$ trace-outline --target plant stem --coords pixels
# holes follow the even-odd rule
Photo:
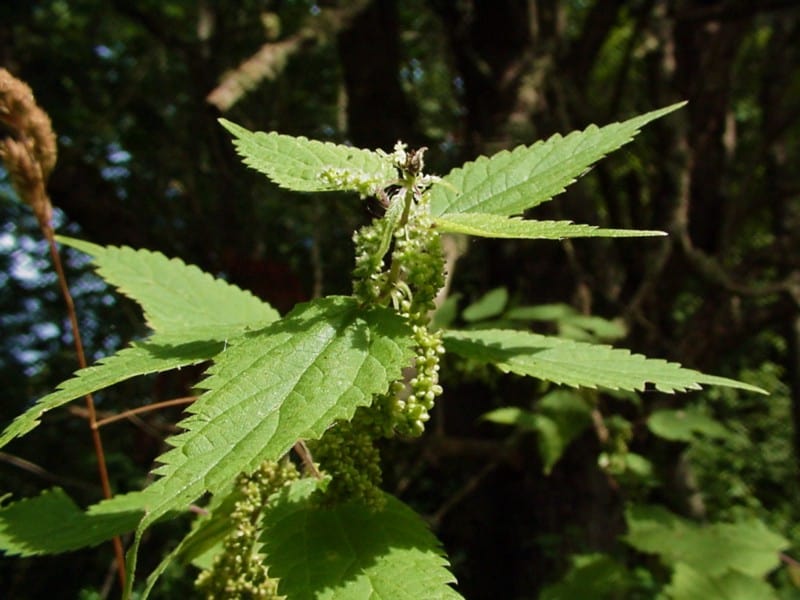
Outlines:
[[[66,279],[59,253],[56,244],[52,227],[48,224],[40,223],[44,235],[47,240],[51,256],[58,278],[62,294],[66,303],[77,357],[80,369],[85,369],[87,365],[74,304]],[[89,424],[98,464],[98,468],[104,497],[109,500],[112,495],[104,452],[97,421],[94,401],[91,394],[87,394],[85,398]],[[125,562],[122,542],[120,536],[116,536],[112,539],[120,584],[124,590],[125,584]]]
[[[95,422],[97,429],[111,423],[128,418],[135,415],[172,406],[179,405],[190,404],[196,400],[198,396],[187,396],[154,403],[128,410],[118,414],[110,416]]]

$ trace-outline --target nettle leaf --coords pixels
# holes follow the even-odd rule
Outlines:
[[[403,319],[388,309],[364,309],[353,298],[329,297],[296,307],[288,316],[260,330],[232,340],[226,350],[217,356],[207,378],[199,386],[209,390],[187,409],[192,415],[179,424],[187,431],[169,439],[174,448],[158,459],[164,464],[154,471],[162,477],[143,492],[152,500],[143,528],[171,509],[183,508],[206,491],[217,492],[226,487],[240,472],[253,470],[265,459],[278,460],[298,439],[318,438],[336,419],[350,419],[357,407],[370,404],[374,394],[384,393],[409,362],[413,341],[410,329]]]
[[[311,192],[334,191],[355,191],[363,196],[371,195],[399,177],[391,158],[383,152],[367,150],[270,132],[253,132],[224,119],[219,119],[222,126],[235,136],[234,144],[239,155],[243,157],[246,165],[264,174],[281,187],[296,191]]]
[[[679,600],[708,600],[712,598],[716,600],[777,600],[779,597],[773,587],[763,580],[735,571],[728,571],[722,575],[713,577],[684,563],[677,563],[671,582],[664,590],[667,597]]]
[[[94,512],[83,512],[61,488],[54,488],[32,498],[22,500],[0,508],[0,549],[7,554],[25,556],[60,553],[98,544],[113,537],[134,530],[144,512],[133,508],[127,511],[105,513],[101,509]]]
[[[499,238],[535,239],[559,240],[565,238],[588,237],[638,237],[665,236],[666,232],[646,230],[607,229],[585,224],[576,224],[569,221],[541,221],[474,212],[468,213],[450,213],[434,218],[435,227],[442,232],[459,233],[482,237]]]
[[[512,330],[487,329],[470,331],[448,331],[443,335],[446,349],[467,358],[483,363],[492,363],[503,371],[576,387],[603,388],[614,390],[643,391],[649,383],[659,391],[669,393],[681,391],[701,389],[701,384],[725,386],[766,394],[764,390],[748,384],[729,379],[704,374],[661,359],[650,359],[623,349]]]
[[[667,564],[685,563],[702,573],[715,577],[732,570],[754,577],[763,577],[780,565],[779,553],[790,544],[785,538],[772,532],[759,519],[748,519],[733,523],[717,523],[703,526],[684,519],[659,506],[634,506],[625,511],[629,532],[623,537],[627,543],[641,552],[656,554]]]
[[[146,321],[159,332],[142,342],[137,342],[85,369],[77,371],[74,377],[62,383],[56,391],[38,400],[31,408],[16,418],[0,437],[0,447],[35,428],[44,414],[75,399],[139,375],[161,372],[199,363],[210,359],[221,351],[228,340],[240,335],[249,328],[259,328],[277,319],[279,315],[273,308],[250,293],[213,277],[197,268],[176,259],[171,260],[159,253],[122,247],[103,247],[87,242],[59,236],[59,241],[91,255],[99,273],[105,280],[136,301],[143,307]]]
[[[293,600],[443,600],[463,598],[448,584],[455,583],[439,543],[419,515],[391,495],[385,494],[386,504],[378,511],[358,503],[348,503],[330,507],[322,507],[311,499],[316,484],[303,479],[273,498],[274,505],[265,514],[262,540],[270,575],[279,578],[279,593]]]
[[[263,325],[280,317],[276,310],[250,293],[202,271],[198,267],[186,264],[178,259],[169,259],[160,253],[147,250],[135,250],[128,247],[104,247],[83,241],[59,236],[58,241],[91,255],[99,275],[123,294],[134,300],[142,306],[147,324],[157,331],[184,331],[194,328],[213,327],[219,325]]]
[[[184,334],[155,334],[144,342],[137,342],[111,356],[100,360],[94,365],[76,372],[74,377],[62,383],[56,391],[43,397],[11,423],[0,437],[0,448],[16,437],[24,435],[39,425],[43,414],[76,399],[136,376],[166,371],[200,363],[210,359],[223,349],[225,337],[220,338],[221,331],[205,340],[191,331]]]
[[[511,151],[502,151],[490,157],[482,157],[453,170],[441,180],[444,185],[433,186],[430,193],[432,215],[439,216],[451,213],[489,213],[497,215],[513,215],[540,204],[562,192],[594,163],[609,153],[628,143],[644,125],[681,107],[686,103],[678,103],[634,118],[624,122],[611,124],[601,128],[593,125],[582,131],[576,131],[564,137],[558,134],[529,146],[521,146]]]
[[[274,309],[251,294],[176,259],[171,260],[159,253],[122,247],[104,247],[71,238],[59,237],[61,242],[91,255],[99,273],[103,278],[142,306],[148,323],[160,332],[143,342],[138,343],[77,372],[76,376],[60,385],[58,390],[42,398],[12,423],[0,437],[0,446],[36,427],[44,413],[85,395],[110,386],[135,376],[165,371],[202,362],[211,358],[221,351],[227,339],[240,335],[249,326],[260,327],[280,317]]]

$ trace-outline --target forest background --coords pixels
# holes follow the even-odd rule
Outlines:
[[[217,119],[222,115],[247,127],[389,150],[398,139],[427,148],[428,171],[442,174],[467,159],[588,126],[620,120],[685,99],[690,103],[678,113],[648,126],[634,143],[599,164],[559,200],[537,209],[537,218],[560,218],[612,227],[666,230],[670,237],[647,240],[578,240],[570,242],[469,241],[454,268],[451,295],[460,294],[460,311],[491,289],[504,288],[508,299],[494,317],[513,307],[567,303],[579,314],[608,320],[540,322],[539,331],[591,336],[708,372],[741,379],[770,390],[770,397],[714,389],[675,397],[648,391],[636,398],[599,394],[589,423],[558,450],[553,468],[536,439],[480,418],[501,405],[534,409],[545,388],[454,364],[432,426],[422,440],[386,448],[387,488],[428,518],[451,558],[460,589],[466,598],[532,598],[565,576],[576,553],[608,552],[644,590],[660,578],[651,561],[620,546],[625,506],[632,500],[656,503],[704,523],[754,516],[788,539],[787,566],[800,548],[800,208],[800,9],[793,0],[477,1],[192,1],[8,0],[0,4],[0,64],[30,84],[59,136],[59,159],[49,185],[61,231],[99,243],[149,248],[185,260],[254,292],[285,313],[295,302],[330,293],[349,293],[353,230],[371,218],[369,209],[347,197],[293,197],[242,167]],[[66,315],[34,217],[16,198],[0,168],[0,372],[2,425],[76,369]],[[17,441],[0,454],[1,491],[28,497],[56,483],[87,504],[100,498],[90,436],[79,408],[50,415],[36,434]],[[75,597],[113,581],[110,546],[64,556],[0,561],[0,590],[14,598]],[[144,334],[140,313],[90,274],[84,258],[69,253],[72,280],[89,356],[99,359]],[[110,425],[103,433],[115,491],[140,488],[180,413],[171,408]],[[200,373],[182,371],[115,387],[97,398],[103,414],[184,395]],[[723,428],[666,440],[653,429],[651,414],[662,409],[683,409]],[[192,573],[175,571],[167,578],[163,598],[190,594]],[[771,576],[782,596],[798,597],[788,568]],[[170,538],[162,531],[148,541],[150,562],[157,562]]]

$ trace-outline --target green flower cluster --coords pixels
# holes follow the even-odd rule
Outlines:
[[[289,460],[278,463],[266,460],[252,475],[239,475],[235,490],[239,497],[230,516],[231,530],[223,542],[223,550],[216,556],[212,567],[200,573],[195,582],[196,588],[209,600],[237,598],[241,599],[276,600],[283,597],[277,594],[277,580],[269,577],[263,554],[258,552],[261,517],[268,504],[269,497],[285,485],[298,478],[298,471]]]
[[[320,173],[319,178],[333,189],[351,189],[355,190],[364,198],[375,194],[376,190],[380,189],[380,182],[375,180],[373,176],[357,169],[329,168]]]
[[[361,408],[351,421],[338,423],[324,434],[320,440],[308,442],[313,458],[332,479],[324,493],[324,502],[335,503],[351,500],[358,500],[371,507],[379,509],[383,506],[384,498],[380,488],[381,479],[380,454],[374,443],[373,427],[370,422],[370,415]]]
[[[381,252],[381,247],[384,243],[384,239],[390,234],[390,223],[385,219],[377,219],[371,224],[363,227],[354,234],[353,239],[356,250],[355,267],[353,273],[354,296],[365,305],[374,305],[378,304],[388,282],[388,271],[383,268],[385,251]]]
[[[432,228],[424,200],[412,210],[409,221],[395,232],[395,247],[392,257],[393,265],[399,265],[400,277],[391,294],[392,301],[397,311],[408,319],[412,326],[416,343],[416,352],[413,375],[406,381],[397,383],[393,386],[394,398],[391,424],[394,430],[401,435],[418,436],[422,434],[435,400],[443,391],[438,382],[439,360],[444,351],[440,333],[431,331],[428,326],[437,293],[444,283],[444,259],[438,234]]]
[[[439,382],[439,360],[444,351],[440,334],[428,328],[437,293],[444,283],[444,260],[439,237],[430,218],[427,189],[435,179],[421,174],[423,151],[407,152],[404,146],[397,145],[393,157],[400,179],[378,195],[388,209],[383,217],[362,228],[353,235],[356,252],[354,274],[354,295],[364,306],[390,305],[412,325],[416,346],[415,362],[405,371],[404,378],[393,383],[388,393],[375,399],[372,406],[359,409],[352,421],[339,423],[310,445],[315,460],[333,478],[325,497],[334,502],[357,498],[372,506],[379,506],[383,499],[379,486],[381,477],[376,439],[395,435],[418,436],[422,434],[435,400],[443,392]]]

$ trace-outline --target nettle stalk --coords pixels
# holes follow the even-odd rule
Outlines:
[[[210,361],[199,396],[189,408],[147,488],[81,510],[59,489],[0,509],[0,550],[26,555],[52,553],[94,544],[124,532],[135,531],[127,565],[127,597],[132,593],[139,545],[145,532],[161,520],[186,512],[192,504],[208,497],[192,530],[148,577],[141,595],[145,598],[169,563],[201,560],[210,547],[218,548],[216,562],[198,583],[211,597],[219,594],[225,581],[263,597],[364,599],[403,600],[460,598],[440,545],[419,515],[381,488],[380,458],[375,444],[380,438],[421,436],[442,388],[439,382],[440,358],[444,351],[515,374],[575,388],[639,391],[649,388],[670,394],[712,384],[763,393],[756,386],[702,373],[612,347],[514,329],[432,329],[430,316],[446,276],[441,234],[523,239],[660,236],[664,232],[609,229],[563,221],[528,220],[518,216],[559,194],[595,162],[630,141],[644,125],[679,108],[676,104],[620,123],[573,132],[469,162],[440,178],[424,174],[424,150],[409,151],[401,142],[389,153],[246,129],[222,119],[244,161],[281,187],[300,192],[347,191],[376,198],[386,212],[356,233],[352,296],[329,296],[301,304],[284,316],[251,294],[176,260],[145,250],[101,246],[63,237],[59,241],[89,254],[104,279],[141,305],[152,335],[78,373],[17,418],[0,436],[0,446],[34,429],[46,412],[87,394],[132,377]],[[291,448],[305,448],[306,441],[324,476],[307,459],[302,477],[285,469]],[[38,535],[42,513],[56,513],[72,527],[49,527],[46,537]],[[1,534],[13,522],[15,537]]]

